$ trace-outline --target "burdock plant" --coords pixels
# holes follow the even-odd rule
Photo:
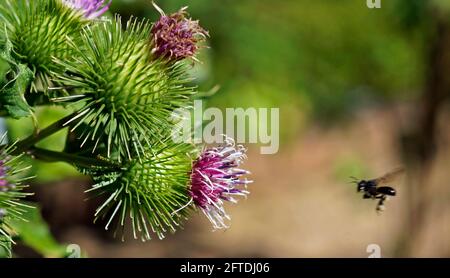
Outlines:
[[[227,138],[224,145],[211,148],[171,141],[173,126],[171,115],[176,109],[191,107],[196,91],[187,72],[197,60],[196,54],[203,47],[209,34],[195,21],[189,18],[186,8],[168,15],[155,5],[161,16],[157,22],[133,18],[124,23],[119,16],[103,17],[112,1],[96,0],[5,0],[0,3],[0,17],[3,24],[0,41],[1,57],[10,65],[0,88],[0,115],[17,118],[33,116],[33,107],[40,105],[57,105],[65,107],[68,112],[67,116],[13,144],[4,144],[0,159],[0,220],[3,226],[0,232],[6,239],[10,239],[7,217],[20,217],[20,206],[16,199],[23,197],[21,179],[15,179],[18,168],[11,163],[26,155],[47,161],[61,161],[73,164],[80,172],[92,176],[94,186],[88,192],[89,196],[102,198],[103,202],[93,218],[104,223],[106,229],[122,235],[129,228],[136,239],[148,240],[155,236],[161,239],[169,232],[175,232],[194,210],[203,211],[215,229],[226,228],[229,217],[224,210],[224,201],[237,202],[236,196],[246,196],[248,180],[243,177],[250,173],[239,168],[245,157],[245,147],[235,145],[231,138]],[[39,148],[36,143],[63,129],[69,129],[65,149],[60,152]]]

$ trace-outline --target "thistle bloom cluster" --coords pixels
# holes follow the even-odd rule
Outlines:
[[[226,202],[237,203],[237,197],[245,197],[250,193],[245,189],[251,181],[243,177],[250,172],[239,168],[246,157],[245,147],[235,145],[232,139],[226,138],[224,145],[200,150],[198,146],[171,141],[173,123],[171,117],[176,109],[190,107],[196,92],[189,74],[191,63],[208,34],[196,21],[190,19],[185,8],[168,15],[155,5],[162,17],[155,23],[133,18],[124,24],[119,16],[105,20],[95,20],[110,8],[111,0],[0,0],[0,18],[6,25],[4,33],[0,30],[1,55],[12,67],[11,79],[0,87],[0,110],[15,119],[32,115],[31,100],[41,99],[55,105],[62,105],[72,113],[20,144],[21,152],[29,153],[38,159],[69,162],[82,172],[91,176],[95,183],[88,193],[103,197],[104,202],[96,211],[94,221],[105,221],[105,229],[112,229],[122,234],[130,226],[134,238],[150,239],[155,235],[162,240],[168,232],[175,232],[192,211],[202,211],[216,229],[226,228],[229,217],[224,208]],[[16,170],[8,156],[0,156],[0,220],[20,215],[20,210],[11,206],[20,196],[21,180],[12,179]],[[37,136],[48,136],[68,127],[70,131],[65,150],[59,153],[35,147]],[[43,95],[29,97],[31,92]],[[7,231],[1,225],[0,232]]]
[[[70,7],[83,13],[83,14],[86,18],[91,19],[97,18],[103,15],[109,8],[113,0],[109,0],[109,3],[104,0],[62,0],[64,4],[65,4]]]
[[[226,144],[215,148],[205,149],[197,160],[193,164],[191,175],[191,185],[189,193],[195,205],[200,208],[213,225],[214,229],[220,229],[228,227],[224,220],[230,218],[224,209],[224,201],[228,201],[234,203],[238,203],[235,197],[239,196],[246,197],[249,192],[244,188],[253,181],[241,178],[251,172],[238,168],[246,157],[246,149],[242,146],[235,146],[234,141],[230,138],[226,138]]]
[[[237,197],[245,197],[250,193],[245,189],[251,181],[242,177],[250,172],[239,168],[246,157],[244,146],[236,146],[231,138],[226,138],[225,144],[214,148],[205,148],[200,154],[194,145],[173,143],[167,140],[153,146],[153,152],[149,152],[141,161],[135,160],[119,170],[98,169],[87,173],[93,176],[96,183],[90,191],[99,195],[107,195],[105,203],[99,207],[96,213],[96,219],[106,218],[106,230],[113,226],[123,231],[125,223],[124,219],[128,216],[132,219],[132,232],[136,239],[140,232],[142,240],[152,239],[151,232],[155,233],[160,239],[164,239],[166,231],[175,232],[177,227],[181,225],[181,221],[186,219],[192,209],[197,209],[203,212],[212,224],[214,229],[228,228],[226,221],[231,219],[225,211],[225,202],[237,203]],[[139,199],[139,203],[132,202]]]
[[[186,7],[170,15],[165,15],[160,9],[161,17],[154,25],[151,31],[153,38],[154,47],[152,51],[158,57],[168,58],[175,61],[194,56],[200,46],[198,44],[208,36],[208,32],[203,29],[199,24],[199,22],[187,18]]]

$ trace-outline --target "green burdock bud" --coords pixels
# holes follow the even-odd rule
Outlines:
[[[8,155],[15,149],[14,145],[7,147],[0,147],[0,239],[0,247],[7,248],[8,246],[7,242],[12,242],[11,235],[14,231],[10,224],[11,219],[22,219],[22,214],[26,208],[31,208],[19,201],[30,194],[21,191],[27,186],[22,184],[30,177],[23,177],[23,173],[30,168],[23,165],[20,160],[22,156],[14,156]],[[7,135],[3,135],[0,139],[0,146],[2,145]]]
[[[66,59],[70,53],[70,48],[67,42],[70,39],[75,40],[84,26],[90,22],[90,18],[84,17],[84,11],[63,0],[2,0],[0,4],[0,15],[1,25],[0,32],[3,58],[12,64],[13,68],[13,75],[10,80],[14,80],[22,73],[15,69],[17,65],[25,65],[34,75],[29,82],[31,82],[31,92],[41,91],[48,92],[49,87],[53,86],[52,79],[53,74],[61,74],[64,70],[61,66],[53,62],[53,58],[62,59]],[[12,48],[10,51],[5,51],[10,44]]]
[[[191,96],[194,92],[193,88],[185,86],[190,81],[185,74],[187,65],[182,62],[170,63],[163,59],[155,59],[152,55],[152,45],[150,41],[151,25],[147,21],[129,20],[123,30],[120,18],[115,20],[107,21],[85,28],[83,33],[81,46],[73,43],[76,59],[59,60],[58,64],[67,69],[67,74],[59,79],[63,84],[74,92],[70,97],[60,99],[64,101],[75,102],[80,108],[77,115],[69,123],[73,126],[72,131],[78,131],[82,147],[89,140],[94,142],[94,152],[98,146],[105,146],[106,157],[130,160],[136,155],[140,156],[146,148],[170,133],[172,126],[170,116],[173,110],[190,105]]]
[[[189,174],[192,162],[191,156],[195,155],[196,150],[193,145],[183,144],[175,144],[170,142],[156,144],[149,150],[141,161],[137,160],[129,161],[121,170],[105,170],[99,169],[89,171],[96,183],[90,191],[104,197],[106,201],[96,211],[96,219],[105,218],[107,230],[112,226],[123,231],[129,217],[132,229],[135,238],[140,237],[143,241],[148,240],[155,234],[162,240],[167,232],[175,232],[181,221],[186,219],[191,207],[187,208],[191,202],[188,190],[189,184]]]

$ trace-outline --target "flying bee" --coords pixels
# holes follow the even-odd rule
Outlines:
[[[354,180],[352,182],[357,185],[357,192],[363,192],[363,199],[379,199],[376,209],[377,212],[381,212],[385,210],[384,204],[390,196],[396,196],[396,190],[392,187],[388,185],[394,181],[399,177],[405,172],[404,168],[398,168],[380,177],[375,179],[365,180],[360,180],[354,177],[350,177]]]

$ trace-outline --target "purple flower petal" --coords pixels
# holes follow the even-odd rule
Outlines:
[[[91,19],[97,18],[103,15],[109,8],[112,2],[112,0],[111,0],[107,3],[106,4],[106,0],[62,0],[64,4],[65,4],[71,8],[77,10],[81,11],[86,18]]]
[[[230,138],[226,138],[226,144],[222,146],[214,148],[206,149],[194,163],[191,175],[191,185],[189,193],[195,205],[200,208],[213,225],[215,229],[227,228],[226,219],[230,219],[224,209],[224,201],[237,202],[234,197],[240,196],[245,197],[250,193],[241,188],[252,182],[246,179],[241,179],[242,175],[250,174],[249,172],[241,169],[236,168],[241,164],[246,157],[245,150],[242,146],[235,146],[234,141]]]
[[[5,165],[5,160],[0,160],[0,192],[4,192],[7,191],[12,188],[10,187],[12,186],[7,179],[7,172],[9,169],[10,168]]]
[[[153,54],[159,58],[165,58],[175,61],[190,57],[194,57],[199,48],[198,43],[203,40],[208,36],[208,32],[203,29],[199,24],[199,22],[187,18],[186,7],[176,13],[169,15],[165,15],[159,7],[155,6],[161,14],[160,18],[154,25],[151,31],[153,38]]]

